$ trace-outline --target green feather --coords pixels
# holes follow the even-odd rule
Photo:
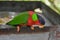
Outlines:
[[[39,20],[38,19],[37,14],[35,12],[32,16],[33,21]]]
[[[29,16],[28,12],[24,12],[20,13],[16,16],[13,18],[14,19],[7,23],[10,25],[15,25],[24,23],[28,23],[27,22]]]

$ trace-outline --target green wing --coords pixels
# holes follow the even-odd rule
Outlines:
[[[20,13],[16,16],[13,18],[14,19],[7,23],[7,24],[11,25],[15,25],[24,23],[28,23],[27,22],[29,16],[28,12],[24,12]]]

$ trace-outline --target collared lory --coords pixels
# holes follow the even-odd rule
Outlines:
[[[37,25],[39,28],[42,28],[42,25],[44,25],[45,23],[44,19],[41,18],[41,16],[39,16],[39,15],[32,11],[26,11],[26,12],[22,12],[18,14],[17,16],[14,17],[12,20],[7,23],[8,25],[12,25],[12,26],[17,25],[17,30],[19,32],[20,31],[20,28],[21,26],[26,25],[26,26],[28,25],[29,26],[31,27],[32,30],[34,30],[34,26],[33,25],[35,25],[35,26]],[[41,18],[41,19],[40,18]]]

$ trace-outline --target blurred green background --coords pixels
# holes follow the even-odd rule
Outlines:
[[[60,0],[0,0],[1,1],[40,1],[44,3],[48,6],[53,10],[56,11],[60,16]]]

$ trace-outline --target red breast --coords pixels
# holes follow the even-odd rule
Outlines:
[[[40,24],[39,20],[36,20],[35,22],[34,20],[34,24],[39,25],[40,25]]]
[[[27,25],[32,26],[33,25],[33,21],[31,17],[30,18],[29,16]]]

